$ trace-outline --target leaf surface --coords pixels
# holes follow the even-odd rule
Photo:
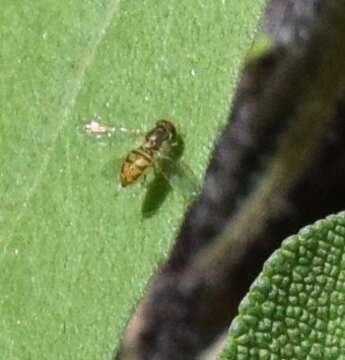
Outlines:
[[[183,161],[187,163],[200,183],[215,138],[227,115],[229,100],[243,56],[253,37],[263,2],[241,1],[200,2],[112,0],[90,1],[22,1],[4,0],[1,7],[0,20],[1,53],[0,118],[0,284],[1,292],[0,307],[1,357],[5,359],[110,359],[132,310],[157,266],[166,256],[189,200],[170,190],[162,197],[141,183],[119,191],[115,158],[122,158],[136,145],[130,137],[116,136],[98,141],[80,133],[80,125],[96,116],[116,126],[144,130],[150,129],[158,118],[167,117],[175,122],[184,141]],[[145,209],[155,209],[147,215]]]
[[[275,252],[265,264],[263,271],[253,284],[249,292],[241,303],[238,316],[234,320],[230,328],[228,344],[220,359],[283,359],[287,360],[310,359],[340,359],[345,357],[344,345],[345,301],[345,266],[344,257],[345,235],[345,212],[329,217],[303,229],[296,235],[290,237],[283,242],[281,248]]]

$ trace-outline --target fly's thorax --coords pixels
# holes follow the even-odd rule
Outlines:
[[[147,149],[151,149],[155,151],[162,151],[173,142],[174,138],[175,140],[176,132],[175,127],[169,122],[165,120],[161,120],[157,122],[156,127],[147,133],[145,137],[145,143],[142,145]]]
[[[161,145],[161,139],[158,133],[154,130],[153,130],[146,134],[144,143],[143,143],[142,147],[145,149],[159,150],[159,149]]]
[[[176,133],[176,129],[173,123],[167,120],[163,120],[165,119],[157,121],[156,126],[156,128],[159,128],[164,129],[165,132],[169,134],[169,141],[171,141],[175,140],[177,132]]]

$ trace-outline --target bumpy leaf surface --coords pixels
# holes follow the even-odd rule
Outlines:
[[[345,229],[345,212],[329,217],[303,229],[296,235],[285,240],[279,250],[274,253],[266,263],[262,273],[253,284],[250,291],[240,305],[239,314],[232,323],[227,346],[221,357],[225,360],[264,359],[276,360],[319,359],[345,359],[345,353]]]

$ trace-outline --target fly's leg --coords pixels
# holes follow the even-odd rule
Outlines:
[[[147,174],[143,174],[142,176],[143,178],[142,182],[144,187],[147,187],[148,184],[147,179]]]
[[[175,163],[176,161],[171,157],[161,152],[158,152],[158,158],[165,160],[166,160],[170,163],[171,161],[171,163]],[[178,145],[173,145],[173,144],[170,146],[176,146]]]

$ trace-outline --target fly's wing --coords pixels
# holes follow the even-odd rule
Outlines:
[[[147,190],[142,206],[142,214],[144,218],[153,216],[159,209],[166,198],[167,194],[172,190],[175,191],[183,196],[185,202],[189,202],[196,193],[198,189],[197,180],[195,176],[188,166],[180,161],[167,158],[158,157],[155,160],[153,169],[156,175],[153,180],[148,183]]]
[[[134,129],[130,130],[123,127],[117,127],[107,124],[96,119],[91,119],[91,120],[79,126],[78,128],[80,136],[87,136],[85,145],[90,153],[90,148],[95,150],[91,161],[97,162],[101,165],[100,169],[101,169],[100,175],[108,181],[112,183],[120,184],[120,176],[121,168],[127,152],[126,145],[133,146],[133,139],[127,140],[131,135],[136,137],[140,134],[140,130]],[[97,146],[93,141],[88,145],[89,140],[97,140]]]
[[[107,180],[112,183],[116,182],[115,183],[120,185],[120,178],[121,168],[124,161],[124,159],[119,157],[116,155],[117,156],[112,156],[109,160],[105,162],[103,167],[102,168],[101,175]]]
[[[197,178],[193,172],[187,164],[180,160],[172,160],[166,157],[160,157],[159,162],[159,169],[166,180],[171,186],[175,190],[181,193],[185,197],[194,197],[197,193],[199,189],[198,182]]]

